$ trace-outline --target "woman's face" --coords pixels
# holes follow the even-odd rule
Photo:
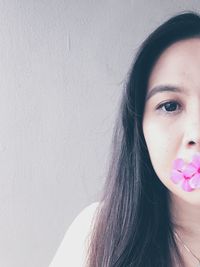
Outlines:
[[[163,184],[168,188],[170,192],[190,203],[200,205],[200,189],[195,189],[189,192],[185,191],[171,180],[170,177],[174,160],[178,158],[182,159],[187,163],[191,162],[192,158],[195,153],[200,152],[200,38],[193,38],[185,40],[179,41],[171,45],[163,52],[154,65],[149,78],[143,120],[143,129],[144,135],[148,149],[152,164],[157,175]]]

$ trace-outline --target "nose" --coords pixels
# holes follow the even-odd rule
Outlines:
[[[192,118],[190,117],[189,123],[185,122],[187,123],[185,124],[187,128],[185,136],[185,144],[188,150],[194,150],[194,152],[200,152],[200,111],[199,114],[195,114]]]
[[[187,112],[184,113],[184,116],[182,116],[182,120],[181,125],[183,125],[182,139],[181,141],[182,145],[181,146],[180,157],[182,157],[186,162],[190,162],[193,157],[193,155],[200,152],[200,97],[198,97],[190,101],[191,105],[188,105]]]

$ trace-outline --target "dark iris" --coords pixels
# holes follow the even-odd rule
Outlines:
[[[175,111],[177,107],[177,103],[173,102],[168,102],[170,103],[166,103],[165,106],[164,104],[165,110],[170,112]]]

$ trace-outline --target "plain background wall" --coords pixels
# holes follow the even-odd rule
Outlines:
[[[0,2],[0,201],[0,266],[7,267],[47,267],[51,261],[69,225],[79,212],[90,203],[97,200],[103,184],[107,169],[113,126],[122,90],[135,53],[143,39],[162,22],[177,12],[184,10],[200,10],[200,1],[128,0],[108,0],[104,1],[84,0],[5,0]]]

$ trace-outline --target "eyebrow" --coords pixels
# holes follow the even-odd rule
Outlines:
[[[179,87],[175,86],[167,85],[160,85],[156,86],[151,90],[147,93],[146,100],[147,101],[154,95],[157,93],[165,92],[168,91],[172,92],[185,93],[185,91]]]

